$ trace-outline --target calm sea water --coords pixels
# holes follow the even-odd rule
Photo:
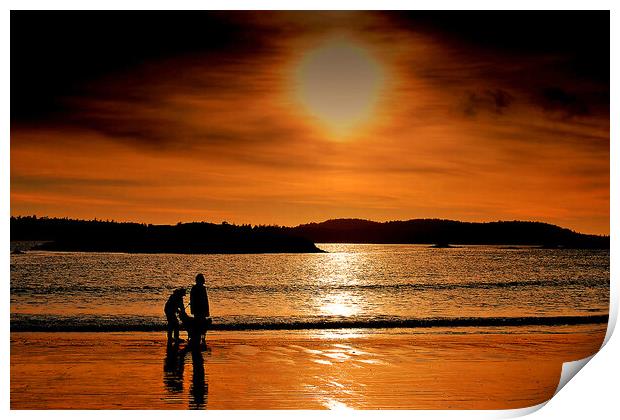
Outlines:
[[[417,245],[380,245],[318,244],[327,254],[193,255],[29,252],[11,256],[11,324],[13,329],[113,326],[130,330],[164,323],[163,306],[171,291],[178,287],[190,287],[197,272],[205,273],[214,322],[218,324],[239,325],[258,323],[265,325],[298,322],[399,320],[451,318],[588,316],[608,313],[609,296],[609,250],[560,250],[479,246],[438,249]]]

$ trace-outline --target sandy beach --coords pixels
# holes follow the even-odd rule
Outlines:
[[[207,349],[200,354],[167,349],[163,332],[92,333],[11,333],[11,409],[340,409],[503,409],[527,407],[547,400],[553,395],[559,380],[562,362],[584,358],[597,351],[605,334],[606,324],[566,327],[465,328],[448,330],[434,329],[343,330],[234,332],[218,331],[209,333]]]

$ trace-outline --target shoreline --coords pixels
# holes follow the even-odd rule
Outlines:
[[[263,330],[274,331],[325,330],[354,328],[375,329],[422,328],[429,329],[441,327],[507,327],[530,326],[571,326],[595,324],[608,324],[608,314],[598,314],[596,315],[559,316],[488,317],[438,318],[345,320],[339,319],[310,321],[238,322],[214,322],[209,329],[213,331],[258,331]],[[34,319],[28,320],[11,320],[10,332],[149,332],[166,331],[166,326],[165,322],[123,323],[113,323],[103,324],[93,323],[54,325],[50,325],[48,319]],[[79,322],[81,318],[75,317],[74,322]]]
[[[212,331],[207,334],[207,351],[197,354],[166,348],[165,334],[158,332],[11,332],[11,409],[314,409],[345,408],[372,409],[502,409],[527,407],[546,401],[553,395],[560,376],[562,362],[587,357],[598,350],[606,331],[606,324],[580,326],[461,329],[457,332],[451,329],[423,330],[398,329],[378,330],[356,329],[298,331]]]

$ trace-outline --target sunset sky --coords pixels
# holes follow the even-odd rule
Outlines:
[[[11,12],[11,214],[109,219],[156,223],[200,221],[290,225],[341,217],[365,218],[379,221],[418,218],[444,218],[469,221],[539,220],[588,233],[609,234],[609,12]]]

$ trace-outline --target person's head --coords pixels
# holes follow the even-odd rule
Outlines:
[[[204,285],[205,283],[205,278],[203,274],[201,273],[196,276],[196,284],[200,285]]]
[[[187,296],[186,295],[186,289],[184,288],[180,288],[175,290],[174,289],[173,294],[174,294],[179,297]]]

